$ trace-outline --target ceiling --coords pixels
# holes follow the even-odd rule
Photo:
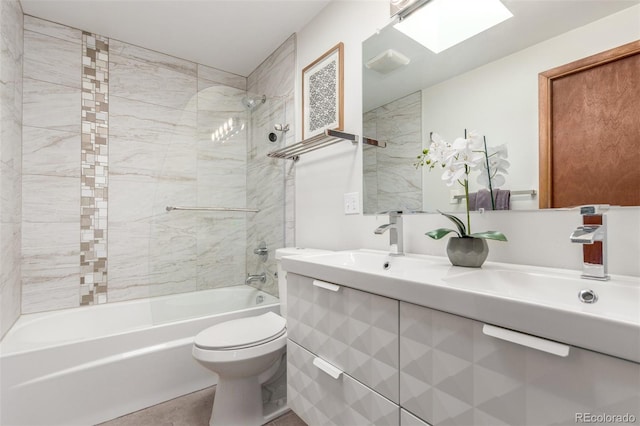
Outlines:
[[[299,31],[332,0],[105,0],[21,0],[23,13],[123,41],[240,75],[246,77],[292,34]]]

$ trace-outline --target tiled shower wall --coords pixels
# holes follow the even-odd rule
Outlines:
[[[387,147],[382,149],[366,145],[363,150],[363,183],[364,189],[363,198],[365,214],[393,210],[422,210],[422,169],[413,166],[416,157],[422,150],[421,105],[421,92],[417,92],[393,101],[363,114],[363,128],[364,136],[388,142]]]
[[[251,115],[250,137],[248,143],[247,205],[259,207],[261,211],[251,216],[248,222],[246,256],[248,273],[254,274],[266,273],[267,282],[257,286],[274,295],[278,295],[275,256],[275,248],[295,245],[294,224],[294,165],[292,161],[267,157],[267,153],[295,142],[294,119],[295,56],[296,46],[296,38],[293,34],[248,77],[248,93],[260,96],[264,94],[267,98],[265,104],[255,108]],[[264,262],[252,252],[263,241],[269,250],[269,256]],[[275,131],[275,124],[288,125],[291,129],[287,132]],[[276,133],[277,141],[271,142],[268,137],[269,133]]]
[[[0,339],[20,315],[21,293],[20,288],[21,219],[21,206],[22,200],[21,191],[22,155],[21,151],[22,127],[22,99],[23,95],[22,78],[23,32],[23,15],[19,0],[1,0],[0,5],[0,100],[0,173]]]
[[[114,41],[25,15],[25,70],[23,204],[23,313],[241,284],[247,271],[244,243],[251,215],[243,213],[166,212],[165,206],[256,207],[247,193],[247,131],[224,143],[211,141],[211,132],[231,117],[247,122],[251,118],[240,100],[246,93],[246,78],[115,40]],[[269,226],[283,228],[281,221]]]

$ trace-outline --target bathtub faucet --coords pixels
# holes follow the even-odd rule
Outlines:
[[[263,273],[255,275],[248,275],[244,283],[248,285],[254,281],[259,281],[264,284],[266,281],[266,273],[263,272]]]

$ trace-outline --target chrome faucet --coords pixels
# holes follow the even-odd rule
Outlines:
[[[264,284],[266,281],[266,273],[263,272],[263,273],[255,275],[248,275],[244,283],[248,285],[254,281],[259,281]]]
[[[380,226],[373,232],[377,235],[381,235],[388,230],[390,231],[390,256],[403,256],[403,230],[402,211],[389,211],[389,223]]]
[[[607,236],[606,217],[605,213],[609,207],[605,205],[581,206],[580,210],[583,220],[583,224],[575,229],[570,237],[571,243],[583,244],[583,269],[582,278],[600,280],[609,280],[607,261]]]

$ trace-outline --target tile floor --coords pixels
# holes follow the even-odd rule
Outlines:
[[[212,387],[183,396],[100,424],[100,426],[208,426],[216,387]],[[288,413],[270,422],[266,426],[307,426],[294,412]]]

